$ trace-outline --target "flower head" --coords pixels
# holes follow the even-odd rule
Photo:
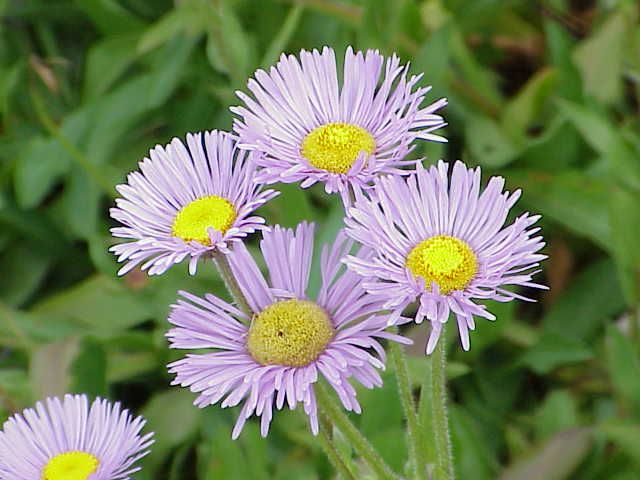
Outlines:
[[[346,257],[345,261],[350,269],[366,278],[364,285],[368,292],[384,300],[384,307],[395,310],[391,320],[415,300],[419,301],[415,319],[419,324],[426,317],[433,327],[427,346],[427,354],[432,352],[451,311],[455,314],[463,349],[469,350],[469,331],[475,328],[474,315],[492,320],[496,318],[482,305],[475,304],[474,300],[491,299],[504,302],[516,299],[531,300],[510,290],[509,286],[547,288],[532,281],[532,276],[540,270],[534,270],[546,256],[538,253],[544,245],[541,236],[534,236],[540,228],[530,228],[540,217],[524,213],[508,226],[504,225],[509,211],[520,196],[520,191],[503,192],[504,178],[492,177],[484,191],[480,194],[480,168],[469,169],[461,162],[455,163],[450,181],[448,164],[441,161],[437,165],[425,170],[421,165],[408,177],[389,176],[377,179],[370,195],[359,199],[349,211],[346,231],[349,236],[374,250],[371,258]]]
[[[35,409],[29,408],[6,421],[0,434],[0,478],[10,480],[128,480],[131,474],[141,469],[134,464],[148,453],[148,448],[153,442],[151,433],[141,436],[140,432],[146,422],[141,417],[133,418],[128,411],[121,408],[119,403],[112,404],[103,399],[97,399],[90,405],[86,395],[66,395],[63,399],[49,398],[43,403],[37,402]]]
[[[120,261],[127,262],[118,273],[123,275],[143,261],[142,269],[147,269],[150,275],[163,273],[174,264],[190,256],[189,271],[195,273],[198,260],[204,255],[219,251],[227,253],[230,242],[236,242],[263,226],[265,219],[251,214],[278,193],[272,190],[261,191],[261,186],[255,183],[256,167],[249,157],[257,154],[237,150],[234,138],[225,132],[214,131],[187,135],[186,147],[177,137],[166,147],[158,146],[150,151],[150,155],[140,163],[140,170],[129,174],[128,183],[116,187],[122,197],[116,200],[116,207],[110,210],[111,217],[125,225],[111,229],[113,236],[132,240],[110,247]]]
[[[340,85],[334,51],[326,46],[321,52],[301,50],[299,57],[282,55],[279,62],[267,72],[259,69],[247,84],[254,98],[241,92],[237,93],[245,105],[231,109],[237,116],[234,127],[240,138],[241,146],[265,152],[257,163],[263,167],[258,178],[268,183],[282,182],[287,183],[299,182],[305,188],[319,181],[324,182],[327,193],[339,192],[347,200],[349,187],[359,188],[368,186],[375,176],[382,173],[402,173],[401,166],[415,163],[405,159],[416,139],[439,141],[446,140],[430,132],[446,125],[441,116],[433,114],[447,103],[443,98],[425,107],[420,106],[431,87],[416,87],[422,75],[408,77],[408,66],[401,65],[398,56],[385,59],[378,51],[354,52],[350,47],[346,50],[343,80]]]
[[[200,394],[195,403],[201,408],[219,402],[223,408],[244,403],[233,432],[234,439],[239,435],[247,419],[254,414],[261,416],[261,433],[267,435],[274,408],[280,409],[287,403],[292,410],[300,402],[309,417],[312,431],[318,433],[318,421],[314,385],[321,374],[337,393],[346,409],[360,412],[355,390],[349,380],[353,378],[369,389],[382,384],[377,368],[384,368],[385,354],[379,340],[385,339],[406,343],[411,341],[397,335],[385,332],[386,316],[378,315],[381,303],[364,292],[359,275],[345,270],[340,260],[354,245],[341,232],[331,248],[325,246],[321,259],[322,284],[317,298],[311,301],[306,294],[313,249],[313,225],[302,223],[294,230],[277,227],[264,233],[261,248],[269,273],[268,283],[244,245],[239,243],[229,257],[231,267],[254,314],[252,318],[211,294],[202,299],[182,291],[182,297],[172,309],[169,320],[175,327],[167,334],[173,348],[192,349],[214,349],[210,353],[192,354],[170,365],[170,372],[176,374],[174,384],[185,386]],[[366,258],[368,252],[362,251],[356,256]]]

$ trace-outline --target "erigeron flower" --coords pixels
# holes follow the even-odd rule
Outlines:
[[[387,315],[380,313],[381,303],[363,290],[361,277],[343,267],[340,259],[352,249],[353,243],[341,232],[332,247],[325,246],[321,259],[321,287],[316,299],[308,298],[307,291],[313,248],[313,225],[302,223],[295,231],[278,227],[265,232],[260,246],[269,274],[268,282],[243,244],[237,244],[229,258],[232,270],[253,313],[252,318],[228,303],[212,295],[201,298],[182,291],[181,298],[172,308],[169,320],[174,326],[167,335],[173,348],[188,349],[212,349],[206,353],[191,354],[171,364],[168,369],[177,376],[173,382],[200,394],[194,403],[200,407],[220,403],[223,408],[243,404],[232,435],[236,439],[247,419],[253,415],[261,416],[261,434],[267,436],[274,409],[281,409],[286,403],[292,410],[300,403],[309,417],[312,433],[318,433],[318,418],[314,386],[321,376],[335,390],[346,410],[361,412],[352,379],[369,388],[382,385],[382,380],[376,369],[384,369],[385,355],[380,339],[407,343],[411,341],[387,331]],[[368,252],[362,249],[355,257],[367,258]]]
[[[538,253],[545,245],[534,224],[540,217],[525,212],[505,227],[508,213],[520,196],[520,191],[503,192],[504,178],[493,176],[481,193],[480,168],[469,169],[461,162],[456,162],[449,181],[449,165],[441,160],[437,165],[426,169],[419,165],[414,173],[407,177],[388,176],[376,179],[370,195],[360,198],[348,212],[346,233],[375,252],[371,258],[346,257],[345,261],[351,270],[365,277],[364,286],[368,292],[383,300],[385,308],[394,310],[391,321],[416,300],[418,305],[415,321],[419,323],[428,318],[432,328],[427,347],[428,355],[434,349],[443,326],[452,312],[456,319],[463,349],[469,350],[469,331],[475,328],[474,315],[494,320],[494,316],[476,301],[489,299],[505,302],[515,299],[532,300],[512,291],[511,286],[547,288],[531,280],[545,255]]]
[[[272,190],[264,190],[255,182],[256,168],[251,158],[258,154],[237,149],[235,139],[229,133],[213,131],[186,135],[186,147],[177,137],[166,147],[158,146],[150,151],[149,157],[140,162],[140,170],[129,174],[127,183],[116,187],[122,198],[116,199],[116,207],[110,210],[111,217],[125,225],[111,229],[113,236],[131,240],[111,247],[120,262],[126,262],[118,274],[123,275],[139,264],[151,275],[163,273],[173,265],[189,257],[189,272],[194,275],[199,259],[217,252],[228,253],[230,244],[238,242],[264,225],[264,218],[252,214],[255,210],[278,194]]]
[[[445,141],[444,137],[431,133],[445,125],[442,117],[434,113],[447,104],[444,98],[423,107],[423,101],[431,87],[418,87],[422,75],[408,77],[408,65],[402,65],[396,55],[386,59],[378,51],[354,52],[350,46],[345,55],[342,81],[340,81],[334,50],[325,46],[321,52],[302,50],[298,56],[282,54],[279,62],[267,72],[259,69],[247,85],[254,97],[241,92],[237,93],[245,105],[232,108],[237,117],[234,123],[242,147],[265,152],[257,161],[262,168],[258,177],[260,181],[292,183],[299,181],[304,189],[317,182],[323,182],[328,193],[339,192],[347,203],[351,191],[366,187],[379,174],[403,174],[401,167],[416,163],[405,158],[412,149],[415,140]]]

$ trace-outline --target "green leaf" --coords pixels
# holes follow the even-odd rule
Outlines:
[[[22,153],[17,159],[14,172],[14,183],[17,202],[21,208],[32,208],[38,205],[49,192],[56,182],[60,180],[69,168],[69,157],[57,140],[34,136],[26,144]]]
[[[108,393],[107,382],[106,378],[107,358],[106,353],[101,343],[95,340],[86,338],[80,346],[80,350],[70,366],[71,384],[70,391],[86,393],[91,396],[97,396],[106,397]]]
[[[640,191],[633,191],[620,187],[613,189],[609,202],[609,212],[612,235],[612,246],[615,260],[618,267],[619,277],[629,306],[637,305],[640,300],[640,251],[638,247],[640,243]]]
[[[476,480],[487,480],[494,479],[497,468],[494,452],[490,450],[489,443],[483,440],[481,431],[473,417],[462,407],[452,404],[449,409],[453,452],[465,452],[454,456],[454,464],[458,478],[472,478]]]
[[[607,331],[606,356],[606,365],[615,390],[620,399],[626,404],[632,407],[636,414],[640,416],[640,376],[637,375],[640,370],[640,357],[637,352],[637,347],[614,326],[610,326]]]
[[[530,127],[540,114],[544,105],[552,93],[556,83],[557,75],[556,71],[550,68],[545,68],[538,71],[535,75],[531,77],[523,88],[519,91],[517,95],[508,101],[503,110],[501,120],[502,129],[516,142],[523,142],[527,136],[527,129]]]
[[[543,326],[545,331],[555,333],[569,339],[590,340],[611,317],[621,312],[624,308],[624,299],[619,282],[616,281],[616,267],[610,259],[602,259],[591,264],[571,280],[570,285],[550,308],[543,319]]]
[[[199,6],[197,2],[187,1],[181,3],[178,7],[167,12],[163,17],[147,29],[139,40],[137,47],[138,54],[143,54],[151,51],[172,40],[187,31],[194,36],[196,36],[204,31],[208,19],[206,14],[206,10]]]
[[[175,388],[155,394],[143,409],[141,413],[148,422],[149,430],[155,432],[155,442],[150,454],[146,460],[147,465],[153,472],[165,461],[168,454],[173,448],[179,445],[195,434],[199,426],[202,411],[193,405],[194,395],[186,389]]]
[[[578,426],[578,407],[574,398],[569,391],[563,390],[554,390],[546,396],[544,402],[536,413],[536,421],[537,439],[541,441],[559,432]]]
[[[517,154],[518,150],[511,140],[502,130],[499,124],[489,117],[471,114],[466,118],[465,137],[470,156],[473,161],[489,168],[498,168],[507,165],[513,161]]]
[[[512,170],[504,173],[507,183],[513,187],[523,188],[523,201],[532,206],[533,210],[556,220],[575,233],[585,236],[606,250],[611,249],[611,234],[608,216],[607,203],[609,196],[609,191],[606,183],[600,179],[588,177],[578,170],[564,170],[556,174],[532,170]]]
[[[74,3],[89,16],[93,23],[105,34],[121,33],[135,31],[141,29],[145,24],[130,12],[124,8],[115,0],[74,0]]]
[[[94,335],[107,336],[143,322],[148,319],[150,315],[147,307],[138,296],[124,288],[123,283],[100,275],[96,275],[61,293],[51,296],[40,302],[32,309],[33,313],[59,316],[74,320],[87,326]]]
[[[561,336],[551,332],[544,332],[536,345],[529,349],[521,358],[519,363],[527,366],[534,370],[538,374],[543,375],[560,366],[584,361],[593,358],[593,352],[583,343],[579,341]]]
[[[279,56],[285,49],[299,25],[304,8],[303,4],[297,4],[290,7],[289,11],[276,36],[271,41],[267,47],[262,59],[261,64],[262,68],[267,69],[278,60]]]
[[[33,393],[35,398],[41,399],[51,396],[62,396],[70,391],[71,380],[70,368],[77,353],[79,348],[77,339],[68,339],[43,345],[35,349],[32,353],[29,369],[29,374]]]
[[[212,67],[217,71],[228,74],[236,87],[244,86],[247,77],[256,66],[257,61],[254,54],[255,50],[250,37],[243,27],[238,17],[230,5],[228,0],[222,0],[209,9],[210,22],[206,53]]]
[[[32,250],[26,243],[19,243],[7,249],[0,256],[0,269],[3,273],[0,277],[0,298],[9,305],[21,305],[30,297],[39,286],[47,273],[51,265],[51,257],[41,252]]]
[[[576,468],[586,457],[590,450],[592,442],[592,434],[590,430],[577,428],[563,431],[555,435],[539,447],[538,451],[527,458],[521,460],[506,469],[499,478],[503,480],[563,480],[571,477]]]
[[[624,47],[627,37],[627,33],[632,21],[629,15],[629,9],[622,9],[609,16],[605,22],[594,34],[589,36],[575,49],[573,57],[582,74],[586,93],[603,102],[608,103],[616,101],[622,93],[622,70],[624,58]]]
[[[601,425],[597,430],[602,433],[611,441],[621,448],[628,456],[632,458],[637,465],[640,466],[640,426],[638,425],[615,423]]]
[[[92,46],[87,55],[83,94],[85,100],[92,100],[107,92],[110,88],[134,61],[138,55],[135,46],[139,40],[141,34],[135,33],[116,35],[108,37]]]

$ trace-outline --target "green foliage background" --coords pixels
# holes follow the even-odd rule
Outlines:
[[[640,290],[640,139],[639,126],[640,32],[637,1],[382,0],[353,2],[326,0],[181,0],[3,0],[0,9],[0,420],[45,396],[76,390],[117,399],[146,416],[158,439],[138,479],[329,479],[334,475],[298,412],[278,413],[268,440],[260,439],[256,424],[251,422],[238,442],[229,440],[235,412],[213,407],[200,411],[190,405],[195,395],[170,386],[164,365],[176,357],[165,342],[166,315],[178,289],[226,295],[213,269],[205,266],[194,279],[183,264],[157,279],[136,272],[118,280],[108,230],[114,189],[152,146],[191,131],[230,127],[234,95],[256,68],[270,66],[281,53],[330,45],[342,53],[347,45],[398,53],[434,87],[430,100],[446,95],[447,145],[422,144],[417,153],[431,160],[459,158],[506,178],[509,187],[525,190],[519,207],[541,213],[549,258],[540,279],[552,287],[535,305],[490,305],[499,320],[480,323],[465,354],[451,335],[452,429],[458,476],[464,479],[637,479],[640,471],[640,347],[638,329]],[[405,464],[401,411],[392,375],[381,390],[361,392],[364,414],[355,420],[398,470]],[[316,188],[304,193],[295,186],[282,186],[283,195],[263,211],[270,222],[292,225],[304,218],[319,222],[319,238],[330,239],[342,221],[340,203]],[[426,325],[407,333],[417,340],[410,371],[418,386],[428,361],[422,354]],[[339,449],[351,448],[337,436]]]

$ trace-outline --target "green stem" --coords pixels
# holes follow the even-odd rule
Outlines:
[[[360,455],[362,460],[371,470],[375,474],[375,478],[381,480],[395,480],[399,478],[384,461],[380,455],[358,429],[353,424],[343,410],[337,403],[322,384],[317,384],[316,392],[318,404],[320,408],[321,414],[329,418],[333,423],[345,436],[351,443],[354,448]]]
[[[332,440],[331,429],[332,425],[329,419],[323,415],[321,415],[319,425],[319,437],[321,446],[329,461],[337,472],[343,479],[350,480],[356,480],[356,478],[342,459],[338,451],[335,447]]]
[[[253,312],[248,303],[232,271],[228,260],[225,254],[220,252],[216,252],[211,256],[214,262],[220,275],[224,282],[227,289],[238,307],[250,318],[253,316]]]
[[[407,357],[403,346],[395,342],[391,342],[390,351],[391,360],[394,366],[395,375],[397,380],[399,393],[407,424],[407,439],[409,454],[409,461],[412,477],[418,480],[426,478],[426,461],[424,458],[424,451],[421,447],[421,426],[417,414],[408,372]]]
[[[446,361],[446,344],[445,327],[443,326],[439,341],[432,355],[431,362],[432,428],[434,445],[436,457],[434,480],[452,480],[455,478],[448,418],[447,406]]]

